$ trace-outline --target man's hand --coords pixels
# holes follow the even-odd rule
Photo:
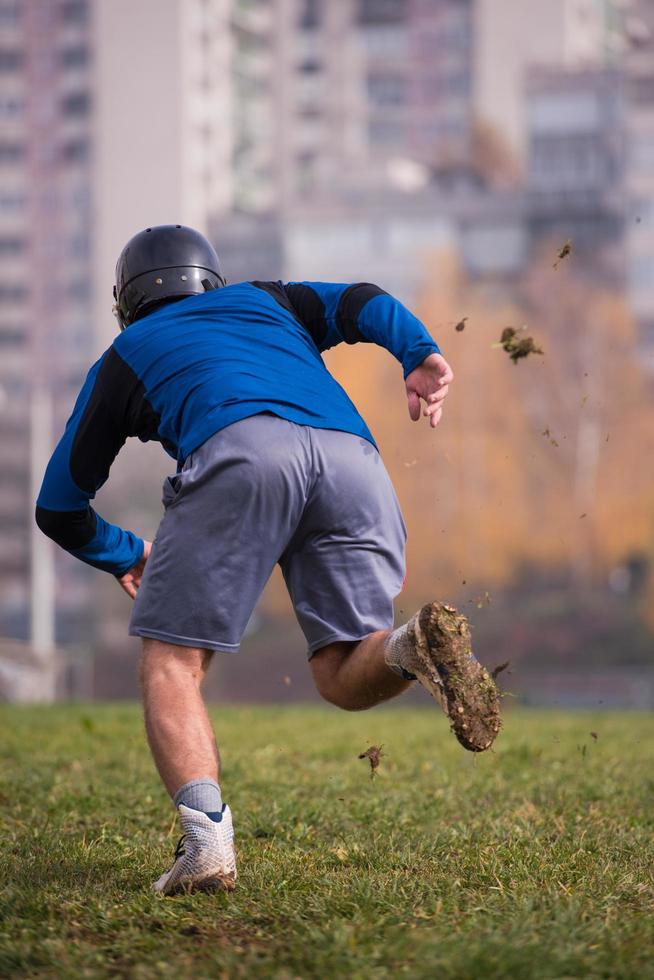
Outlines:
[[[145,540],[143,555],[139,562],[121,576],[116,576],[119,583],[125,592],[134,600],[140,586],[142,577],[146,563],[151,551],[152,546],[151,542]]]
[[[424,416],[428,417],[432,428],[436,427],[442,416],[443,402],[448,392],[448,387],[453,378],[453,373],[449,365],[441,355],[435,353],[430,355],[415,369],[408,375],[405,382],[408,400],[408,407],[410,416],[413,421],[418,421],[420,417],[420,398],[425,402]]]

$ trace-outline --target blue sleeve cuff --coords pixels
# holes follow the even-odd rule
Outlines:
[[[403,368],[404,380],[414,370],[431,354],[435,353],[440,354],[440,348],[434,343],[430,344],[426,344],[418,349],[413,349],[410,354],[405,360],[403,364]]]
[[[97,522],[96,533],[93,539],[81,548],[69,551],[71,554],[88,564],[103,571],[119,576],[125,573],[141,560],[144,550],[144,541],[132,532],[107,523],[100,516],[96,514]]]

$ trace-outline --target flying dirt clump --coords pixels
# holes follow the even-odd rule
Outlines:
[[[455,325],[455,330],[458,332],[462,332],[465,328],[466,322],[468,318],[469,317],[465,316]]]
[[[552,435],[548,426],[541,434],[547,438],[552,446],[556,447],[560,446],[558,442]]]
[[[371,773],[370,771],[371,778],[373,778],[379,765],[380,759],[383,754],[382,750],[382,746],[377,747],[373,745],[369,747],[366,751],[358,755],[358,759],[369,759]]]
[[[524,326],[520,328],[508,327],[504,328],[500,340],[496,346],[502,347],[509,355],[514,364],[531,354],[544,354],[542,348],[537,347],[532,337],[528,336],[521,336],[519,331],[523,331],[527,328]]]
[[[572,244],[571,240],[567,240],[563,246],[558,251],[556,260],[553,264],[553,268],[557,270],[559,263],[570,255],[572,251]]]

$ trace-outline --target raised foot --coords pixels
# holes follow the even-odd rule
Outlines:
[[[481,752],[491,747],[501,727],[499,690],[490,674],[475,658],[471,649],[470,629],[466,618],[450,606],[437,602],[433,602],[424,606],[411,622],[416,667],[412,667],[418,679],[440,703],[451,722],[451,728],[461,745],[472,752]]]

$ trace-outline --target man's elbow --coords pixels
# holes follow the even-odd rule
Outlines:
[[[67,511],[55,511],[42,507],[37,504],[35,514],[36,524],[43,533],[61,547],[68,551],[75,551],[85,546],[93,537],[95,533],[95,514],[90,507],[85,510]]]

